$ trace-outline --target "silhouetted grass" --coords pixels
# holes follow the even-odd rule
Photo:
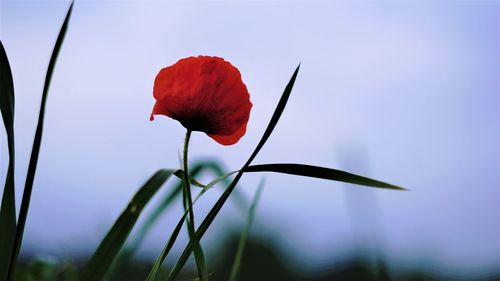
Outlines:
[[[300,264],[291,264],[288,258],[279,254],[278,247],[270,241],[277,241],[276,237],[267,237],[266,239],[256,240],[249,237],[243,254],[238,277],[238,281],[361,281],[414,281],[435,280],[450,281],[454,280],[487,281],[500,280],[500,268],[495,272],[486,272],[472,276],[461,276],[452,271],[444,273],[437,268],[427,265],[415,264],[412,268],[400,271],[397,264],[391,264],[382,257],[379,261],[378,270],[374,270],[367,256],[362,252],[353,252],[348,256],[340,257],[328,266],[322,266],[320,272],[306,273],[298,272],[296,268],[301,268]],[[23,281],[76,281],[78,269],[83,263],[67,261],[56,262],[48,260],[29,259],[32,261],[23,260],[16,276],[16,280]],[[221,247],[215,250],[216,256],[208,256],[209,264],[210,280],[218,281],[229,279],[234,257],[238,247],[240,233],[234,232],[225,242],[221,243]],[[152,261],[138,260],[130,260],[113,276],[112,281],[142,281],[151,269]],[[185,268],[176,280],[192,280],[197,274],[195,268]],[[167,266],[161,268],[158,280],[165,280],[171,268]],[[391,271],[398,271],[397,276],[391,276]]]

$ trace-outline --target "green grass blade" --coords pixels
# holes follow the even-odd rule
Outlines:
[[[182,227],[183,223],[186,218],[188,214],[189,210],[185,210],[183,215],[177,224],[175,228],[168,241],[162,250],[147,278],[146,281],[154,281],[156,278],[159,270],[174,244],[177,238]],[[196,197],[193,201],[193,206],[197,202],[206,191],[214,186],[218,183],[226,180],[230,176],[236,173],[236,171],[227,174],[219,177],[212,181],[208,184],[203,189]]]
[[[210,189],[220,182],[224,181],[231,176],[239,172],[240,171],[233,171],[231,172],[226,174],[219,177],[215,179],[205,186],[197,196],[196,199],[197,199],[203,195],[206,191]]]
[[[135,252],[142,242],[147,234],[158,219],[174,201],[175,199],[180,193],[182,189],[182,182],[180,182],[168,193],[157,207],[153,211],[145,221],[137,235],[132,241],[128,249],[128,254]],[[211,171],[219,177],[206,185],[199,184],[199,187],[203,187],[202,192],[196,197],[198,198],[209,189],[211,188],[220,182],[227,182],[226,186],[229,185],[228,177],[235,173],[224,174],[224,170],[221,165],[221,164],[216,161],[203,161],[195,164],[191,170],[192,179],[193,178],[205,171]],[[240,194],[235,193],[238,206],[245,206],[246,202]],[[180,178],[183,172],[179,170],[175,175]]]
[[[179,182],[164,198],[158,206],[154,208],[153,212],[150,215],[145,221],[138,234],[131,244],[131,250],[134,251],[142,242],[145,236],[149,231],[154,224],[158,219],[174,201],[175,199],[180,193],[182,191],[183,183]],[[195,164],[191,170],[192,177],[196,176],[203,171],[204,167],[205,167],[203,163]],[[178,178],[182,180],[182,171],[178,170],[175,174]]]
[[[2,42],[0,41],[0,84],[0,88],[1,92],[0,99],[0,108],[6,129],[8,131],[13,129],[13,125],[15,105],[15,101],[13,81],[12,73],[6,52]]]
[[[183,180],[184,184],[183,195],[184,209],[189,212],[189,216],[187,220],[187,227],[190,241],[193,245],[195,259],[199,278],[202,281],[208,280],[208,273],[205,260],[204,253],[199,240],[196,235],[195,230],[194,211],[192,199],[190,178],[188,168],[188,152],[189,140],[192,132],[189,130],[187,130],[185,140],[183,152]]]
[[[260,141],[256,147],[254,151],[247,161],[243,167],[244,168],[250,165],[251,163],[260,151],[272,133],[280,118],[285,108],[287,103],[300,68],[300,64],[299,64],[293,74],[284,91],[282,95],[267,127]]]
[[[0,240],[0,280],[6,280],[11,257],[14,244],[16,228],[15,188],[14,179],[15,156],[14,135],[14,90],[12,74],[7,54],[0,40],[0,108],[6,132],[7,137],[9,161],[8,166],[1,204],[0,213]]]
[[[242,258],[244,251],[245,246],[250,229],[254,219],[256,207],[261,196],[262,191],[264,186],[264,178],[260,182],[253,201],[248,213],[246,224],[244,229],[241,234],[234,262],[232,268],[230,276],[229,281],[236,281],[239,273]]]
[[[180,194],[182,190],[182,183],[175,186],[165,197],[161,203],[155,208],[154,208],[152,212],[141,227],[135,237],[127,248],[128,255],[132,255],[137,250],[144,240],[146,235],[150,230],[162,214],[166,212],[167,208],[170,207],[175,200]]]
[[[203,188],[206,186],[204,185],[198,181],[192,176],[189,176],[189,178],[191,185],[198,187]],[[178,170],[174,175],[180,179],[181,180],[183,180],[184,175],[184,171],[180,170]]]
[[[164,200],[160,205],[161,209],[161,212],[158,212],[158,207],[153,209],[153,213],[147,218],[145,223],[139,228],[138,232],[134,238],[118,253],[118,257],[114,261],[111,267],[106,274],[103,280],[114,280],[113,278],[114,274],[120,270],[124,266],[130,263],[133,256],[136,252],[142,243],[146,235],[162,213],[164,213],[169,206],[173,203],[176,198],[180,193],[182,189],[182,182],[176,185],[167,195]],[[173,174],[178,177],[182,171],[178,170]],[[183,222],[181,221],[181,227]]]
[[[223,169],[221,164],[216,161],[212,161],[207,163],[206,169],[211,171],[218,177],[206,185],[200,187],[207,189],[211,188],[220,182],[222,182],[224,186],[228,186],[231,182],[229,179],[230,176],[238,172],[237,170],[232,172],[226,173],[225,169]],[[245,213],[249,205],[245,197],[238,190],[234,190],[232,194],[232,199],[241,210]],[[201,192],[206,192],[206,190],[204,191]]]
[[[177,238],[183,223],[188,213],[188,210],[186,210],[176,226],[171,236],[156,261],[148,277],[147,281],[155,280],[157,274],[160,267],[163,263],[166,257],[170,251]],[[202,190],[193,201],[193,206],[197,202],[202,195],[209,189],[216,185],[218,183],[225,180],[236,172],[232,172],[221,176],[212,181],[208,184]]]
[[[185,219],[188,213],[188,211],[186,210],[176,226],[168,241],[165,245],[156,261],[155,262],[146,280],[147,281],[155,281],[159,270],[161,266],[165,260],[173,246],[179,234]],[[196,201],[196,199],[193,203],[193,205]]]
[[[129,263],[132,257],[144,240],[147,234],[162,214],[166,212],[167,208],[172,205],[175,199],[182,192],[183,183],[180,182],[168,193],[158,206],[154,208],[152,213],[146,219],[143,225],[139,229],[137,234],[124,251],[121,251],[119,259],[120,264],[115,265],[114,269],[117,269],[124,264]],[[165,251],[168,252],[173,245],[184,221],[184,217],[183,217],[176,228],[177,234],[172,234],[172,237],[167,244],[171,243],[169,250],[163,250],[161,256]],[[204,163],[199,163],[194,165],[191,170],[194,177],[206,168]],[[182,180],[182,171],[178,170],[173,174]]]
[[[121,214],[99,246],[84,269],[81,278],[84,281],[96,281],[101,280],[111,265],[114,259],[119,252],[145,206],[156,193],[159,189],[175,171],[163,169],[158,171],[139,189],[123,212]]]
[[[302,176],[318,178],[343,182],[366,186],[389,189],[400,190],[406,190],[404,188],[380,181],[357,175],[343,171],[327,168],[315,166],[299,164],[265,164],[261,165],[257,165],[249,166],[243,170],[246,172],[274,172]]]
[[[113,269],[118,269],[125,264],[129,263],[132,257],[139,247],[147,234],[154,224],[173,202],[180,193],[182,189],[182,181],[169,192],[157,207],[153,209],[153,211],[139,230],[138,233],[124,251],[120,252],[119,256]],[[205,185],[198,183],[198,187],[204,187],[194,200],[193,204],[209,189],[213,187],[220,182],[223,182],[226,186],[230,184],[228,177],[236,172],[232,172],[224,175],[224,170],[222,166],[218,161],[210,160],[206,160],[195,163],[191,169],[191,179],[196,180],[193,178],[205,171],[210,171],[219,177]],[[175,242],[185,218],[185,216],[183,216],[178,223],[175,229],[161,253],[155,264],[154,268],[150,271],[150,276],[156,276],[157,271],[163,263],[171,248]],[[243,207],[248,205],[241,194],[235,191],[233,194],[233,199],[237,200],[236,204],[243,210]],[[182,171],[178,170],[174,175],[182,180]],[[112,275],[112,272],[108,272],[107,276]]]
[[[300,67],[300,63],[294,72],[282,95],[267,127],[260,141],[251,155],[243,167],[237,174],[233,181],[218,200],[214,206],[210,211],[198,229],[197,232],[198,239],[201,239],[217,215],[218,213],[229,197],[243,174],[243,170],[250,165],[253,160],[257,155],[271,134],[279,120],[285,108],[290,95]],[[173,281],[177,277],[190,255],[192,250],[192,246],[189,242],[188,244],[174,266],[167,279],[167,281]]]
[[[28,212],[37,165],[41,143],[42,136],[46,102],[47,102],[48,92],[54,69],[61,46],[62,46],[69,22],[73,5],[73,1],[69,8],[66,16],[56,41],[49,63],[45,79],[37,126],[30,158],[29,166],[22,199],[19,217],[14,242],[14,250],[13,250],[7,277],[7,280],[11,280],[14,278],[15,268],[21,247],[25,224]]]

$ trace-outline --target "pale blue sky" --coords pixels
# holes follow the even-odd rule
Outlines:
[[[194,134],[190,158],[219,157],[232,170],[240,167],[256,145],[289,78],[298,63],[302,65],[291,99],[277,128],[255,162],[294,162],[346,169],[410,188],[411,192],[378,191],[319,180],[269,174],[258,214],[256,227],[278,234],[284,252],[299,254],[296,261],[310,260],[311,266],[322,265],[353,249],[359,239],[370,241],[393,261],[403,265],[423,261],[456,270],[477,271],[492,267],[500,261],[500,84],[500,5],[498,1],[346,2],[216,2],[108,1],[77,1],[55,72],[48,102],[45,131],[23,249],[42,254],[64,255],[87,253],[97,244],[138,186],[158,168],[176,167],[185,131],[181,125],[167,118],[148,119],[153,104],[152,83],[159,70],[183,57],[202,54],[222,56],[240,69],[254,105],[246,136],[235,146],[223,147],[201,133]],[[58,30],[68,6],[64,1],[2,1],[0,5],[0,37],[7,51],[13,71],[16,92],[17,184],[22,187],[33,135],[45,71]],[[204,241],[207,246],[223,235],[226,226],[239,226],[243,217],[234,206],[226,206]],[[180,209],[177,205],[177,210],[165,217],[149,236],[143,253],[156,255],[171,224],[178,219]],[[250,199],[259,180],[259,175],[245,175],[240,188]],[[213,190],[203,202],[197,213],[206,212],[219,194]],[[5,134],[1,132],[1,174],[5,174],[6,153]]]

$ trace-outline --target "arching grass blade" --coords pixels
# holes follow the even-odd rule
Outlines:
[[[15,188],[14,179],[15,156],[14,133],[14,110],[15,102],[13,81],[11,69],[5,49],[0,40],[0,108],[7,137],[8,151],[9,161],[2,198],[0,212],[0,280],[6,280],[11,257],[14,244],[16,228]]]
[[[120,252],[105,276],[104,280],[112,280],[114,273],[118,271],[124,266],[130,263],[134,254],[140,246],[146,235],[162,214],[163,214],[179,195],[182,189],[182,182],[180,182],[171,189],[149,215],[132,240]],[[227,174],[225,175],[224,169],[221,163],[215,160],[202,160],[195,163],[190,170],[192,184],[204,189],[198,195],[195,201],[205,192],[219,182],[223,182],[227,186],[230,182]],[[211,172],[219,177],[206,185],[200,183],[194,178],[204,172]],[[168,253],[176,240],[184,220],[184,216],[179,222],[178,227],[171,236],[165,248],[162,252]],[[244,197],[239,193],[235,191],[233,194],[233,198],[238,206],[243,210],[244,206],[248,205]],[[183,170],[178,170],[173,174],[181,180],[183,175]],[[170,248],[167,247],[170,242]]]
[[[15,271],[15,268],[21,247],[24,230],[30,202],[35,175],[40,149],[43,130],[45,111],[49,88],[58,55],[64,39],[70,19],[73,6],[73,1],[69,8],[58,36],[51,56],[46,75],[44,85],[38,120],[30,159],[28,169],[21,205],[19,217],[14,242],[14,246],[7,276],[7,280],[13,280]]]
[[[280,118],[285,108],[287,103],[300,68],[300,64],[299,64],[293,74],[284,91],[282,95],[267,127],[264,133],[254,151],[245,164],[242,169],[242,170],[251,164],[251,163],[260,151],[272,133]]]
[[[156,278],[159,270],[174,244],[178,236],[183,224],[184,220],[185,220],[189,210],[185,210],[183,215],[177,224],[167,243],[165,245],[155,263],[146,280],[147,281],[154,281]],[[229,177],[237,172],[236,170],[225,175],[220,176],[206,185],[203,189],[196,197],[193,201],[193,206],[205,192],[214,186],[218,183],[224,181]]]
[[[198,229],[196,233],[199,239],[201,239],[217,215],[220,210],[231,194],[233,190],[243,174],[243,170],[250,165],[253,160],[257,155],[271,134],[279,120],[285,108],[290,95],[300,67],[300,63],[287,85],[281,97],[270,121],[260,141],[246,163],[238,173],[230,185],[215,204]],[[192,246],[190,242],[188,244],[174,266],[167,279],[167,281],[173,281],[178,275],[192,252]]]
[[[172,248],[179,234],[185,219],[188,214],[188,210],[186,210],[174,229],[174,230],[169,239],[162,250],[159,256],[155,262],[146,280],[147,281],[155,281],[159,270],[164,261]],[[193,204],[197,201],[195,200],[194,200]]]
[[[262,191],[264,186],[264,179],[261,179],[251,206],[248,212],[247,219],[245,226],[241,234],[236,254],[232,268],[230,276],[229,281],[236,281],[238,276],[241,263],[244,251],[245,246],[250,229],[254,219],[256,207],[261,196]]]
[[[159,189],[175,171],[163,169],[158,171],[139,189],[123,212],[121,214],[114,224],[93,255],[83,271],[81,280],[86,281],[96,281],[101,280],[111,265],[115,257],[119,252],[145,206],[156,193]]]
[[[186,134],[183,151],[183,181],[184,185],[183,192],[183,205],[185,210],[188,211],[187,226],[189,237],[190,242],[193,243],[194,254],[198,276],[201,281],[208,281],[208,271],[206,267],[206,263],[203,250],[200,242],[196,235],[195,230],[194,211],[192,199],[192,195],[190,179],[190,175],[188,169],[188,152],[189,142],[192,131],[188,129],[186,132]]]
[[[406,190],[404,188],[380,181],[357,175],[343,171],[322,167],[299,164],[281,164],[271,164],[255,165],[249,166],[244,169],[244,172],[274,172],[302,176],[318,178],[337,181],[354,184],[373,187],[398,190]]]
[[[220,163],[211,160],[207,161],[197,162],[191,169],[191,178],[196,182],[196,186],[203,188],[197,198],[202,194],[220,182],[225,182],[226,186],[230,184],[228,178],[236,172],[233,172],[226,174]],[[140,229],[136,237],[133,239],[128,248],[128,254],[135,252],[142,242],[145,236],[159,218],[174,201],[175,199],[180,193],[182,189],[182,182],[180,182],[166,195],[159,205],[155,207]],[[193,178],[206,171],[211,171],[218,177],[207,185],[203,185]],[[241,194],[234,193],[235,197],[237,205],[242,207],[247,204]],[[182,171],[178,170],[175,175],[180,178],[182,177]]]

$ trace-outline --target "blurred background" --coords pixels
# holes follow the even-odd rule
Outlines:
[[[437,279],[492,280],[500,276],[500,2],[494,1],[215,2],[117,1],[77,1],[56,67],[49,94],[43,142],[22,252],[23,263],[36,269],[40,260],[62,268],[85,262],[139,186],[158,168],[178,168],[185,129],[175,120],[164,118],[148,121],[153,104],[152,85],[158,71],[184,57],[203,54],[223,57],[239,68],[250,93],[253,107],[246,135],[235,146],[223,147],[202,133],[194,133],[189,149],[193,162],[216,161],[227,171],[239,169],[257,144],[295,67],[300,62],[302,67],[286,109],[276,129],[254,163],[294,162],[336,168],[407,187],[411,192],[380,190],[314,179],[267,173],[265,188],[256,215],[242,269],[243,280],[420,280]],[[70,4],[66,1],[0,1],[0,38],[7,52],[13,73],[16,98],[16,176],[18,207],[35,129],[45,72],[57,34]],[[245,221],[247,206],[231,199],[202,241],[215,276],[227,276],[238,234]],[[143,280],[151,262],[157,257],[183,210],[177,203],[157,220],[134,255],[135,271],[116,280]],[[263,174],[247,174],[237,188],[240,198],[250,201]],[[221,187],[208,192],[195,209],[199,223],[221,193]],[[4,179],[7,161],[6,132],[0,131],[0,178]],[[166,185],[145,211],[151,213],[176,180]],[[188,241],[185,231],[173,250],[178,253]],[[203,172],[199,180],[206,183],[215,175]]]

